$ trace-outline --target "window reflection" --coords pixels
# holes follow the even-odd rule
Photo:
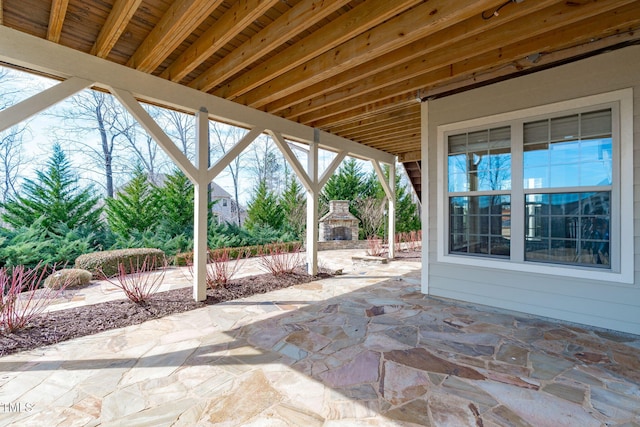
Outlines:
[[[524,128],[524,185],[525,189],[542,188],[553,188],[587,186],[606,186],[612,184],[612,150],[611,109],[603,110],[558,118],[525,123]]]
[[[525,248],[525,260],[594,266],[610,269],[610,255],[609,251],[610,237],[609,231],[610,219],[610,206],[611,192],[604,192],[545,194],[526,194],[525,225],[526,229]]]
[[[503,127],[450,136],[448,140],[448,160],[449,192],[508,190],[511,186],[511,178],[510,127]]]
[[[455,253],[481,254],[499,256],[510,256],[511,223],[510,196],[496,195],[494,196],[474,196],[454,197],[450,198],[450,252]]]

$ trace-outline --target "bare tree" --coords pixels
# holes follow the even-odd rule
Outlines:
[[[361,226],[366,237],[371,238],[375,237],[384,224],[385,214],[385,206],[386,198],[379,199],[372,197],[368,197],[355,201],[360,216]]]
[[[85,158],[89,158],[93,165],[84,165],[90,171],[95,173],[95,164],[101,169],[104,180],[104,186],[107,197],[114,197],[114,150],[117,140],[125,134],[133,131],[134,123],[123,119],[124,108],[109,94],[93,90],[86,90],[72,98],[70,104],[55,114],[62,119],[65,126],[62,130],[64,136],[58,136],[58,140],[65,140],[65,146],[76,146],[78,150]],[[82,138],[69,138],[69,135],[74,135]]]
[[[22,139],[23,135],[27,129],[27,125],[17,125],[4,132],[0,133],[0,173],[2,177],[0,183],[0,191],[1,197],[0,202],[5,203],[11,196],[17,193],[16,187],[20,169],[23,163],[22,144]]]
[[[193,115],[188,114],[177,111],[159,107],[149,106],[147,109],[154,118],[163,128],[167,135],[173,139],[181,150],[189,159],[193,160],[195,154],[194,150],[195,130],[195,123]]]
[[[255,140],[252,145],[249,169],[254,176],[256,182],[266,182],[268,189],[280,194],[282,182],[280,174],[283,161],[282,155],[271,139],[263,136]]]
[[[21,166],[23,165],[24,161],[22,149],[22,143],[23,137],[28,128],[28,123],[23,122],[8,129],[0,133],[0,174],[1,178],[0,183],[0,202],[5,203],[9,197],[16,193],[17,182]],[[19,77],[16,73],[6,68],[0,67],[0,110],[6,108],[15,102],[16,98],[21,92]]]
[[[244,135],[246,131],[240,128],[216,122],[212,122],[210,127],[212,135],[210,139],[211,147],[213,151],[221,153],[223,155],[233,147]],[[239,187],[241,167],[243,166],[244,155],[242,154],[236,157],[227,167],[233,183],[234,189],[234,199],[235,205],[232,201],[232,211],[235,207],[237,225],[241,226],[241,210],[239,204]]]

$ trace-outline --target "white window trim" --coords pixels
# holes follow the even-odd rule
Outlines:
[[[460,264],[469,266],[525,272],[629,284],[634,284],[634,251],[633,188],[633,90],[630,88],[621,90],[574,99],[540,106],[443,125],[437,126],[437,154],[438,158],[437,185],[437,261],[441,263]],[[449,237],[448,223],[446,215],[448,205],[446,167],[446,134],[456,131],[469,131],[499,126],[514,121],[561,113],[571,110],[613,103],[617,104],[619,111],[619,123],[614,123],[614,132],[617,127],[619,133],[618,154],[613,173],[617,173],[618,197],[613,199],[618,201],[619,206],[612,217],[611,222],[619,221],[618,250],[620,261],[618,270],[602,270],[586,267],[549,264],[538,262],[520,262],[484,257],[450,254],[446,251]],[[519,210],[514,211],[513,200],[511,215],[518,214]]]

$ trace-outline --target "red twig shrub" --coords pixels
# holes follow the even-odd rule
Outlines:
[[[300,244],[296,244],[292,247],[283,244],[275,243],[262,246],[260,254],[260,267],[264,270],[276,276],[293,273],[297,269],[302,266],[303,262]]]
[[[118,272],[116,276],[112,278],[103,273],[101,274],[102,278],[122,290],[131,301],[137,304],[143,305],[147,303],[152,296],[156,293],[164,278],[166,270],[166,261],[160,266],[155,256],[146,256],[140,264],[140,259],[134,260],[130,258],[127,266],[124,262],[118,263]],[[153,273],[155,269],[160,271],[156,273]]]
[[[9,333],[25,327],[33,318],[41,314],[66,288],[67,283],[61,283],[58,289],[44,288],[39,290],[39,285],[45,276],[48,269],[39,264],[32,269],[28,269],[23,266],[15,266],[9,273],[5,267],[0,268],[0,287],[2,291],[0,303],[0,330]]]
[[[233,254],[230,248],[222,248],[208,252],[207,279],[207,285],[210,289],[220,285],[225,286],[243,265],[245,260],[250,256],[250,252],[246,251],[238,251]],[[235,254],[235,257],[231,256]]]
[[[367,255],[372,256],[382,256],[384,252],[382,239],[375,237],[367,237]]]

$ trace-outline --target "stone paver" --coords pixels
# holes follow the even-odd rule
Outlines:
[[[0,425],[41,426],[148,425],[161,426],[339,426],[589,426],[640,426],[640,337],[545,320],[522,314],[427,297],[419,292],[419,263],[399,260],[371,266],[350,264],[351,250],[320,254],[332,268],[344,268],[345,275],[188,312],[51,346],[0,358]]]

